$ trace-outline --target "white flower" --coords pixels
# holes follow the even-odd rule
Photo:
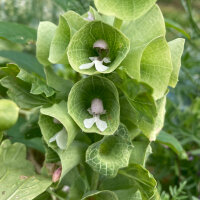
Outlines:
[[[51,138],[50,138],[49,142],[51,143],[55,141],[56,141],[58,147],[63,150],[66,148],[67,140],[67,132],[65,128],[62,129],[62,130],[57,133]]]
[[[107,123],[104,121],[100,119],[100,115],[105,114],[106,112],[106,110],[104,110],[103,104],[101,99],[96,98],[94,99],[93,99],[91,104],[91,108],[88,109],[88,111],[92,116],[93,114],[93,117],[88,119],[85,119],[84,121],[84,125],[87,129],[91,128],[94,124],[95,122],[97,127],[102,133],[107,127]]]
[[[83,64],[78,68],[83,69],[88,69],[94,66],[95,65],[96,70],[100,72],[103,72],[107,70],[109,68],[106,66],[102,64],[105,63],[109,63],[111,62],[109,58],[107,57],[103,58],[103,60],[98,60],[98,57],[89,57],[89,59],[93,62],[89,63]]]
[[[98,57],[89,57],[89,58],[92,62],[80,65],[79,67],[81,70],[85,69],[89,69],[93,67],[94,65],[96,69],[96,70],[100,72],[103,72],[107,70],[109,68],[102,63],[106,63],[107,64],[111,62],[110,58],[105,56],[107,55],[109,51],[108,49],[108,45],[104,40],[100,39],[101,40],[97,40],[93,45],[93,48],[96,49],[96,50],[99,55]]]
[[[88,17],[83,19],[86,19],[84,20],[90,21],[94,21],[95,19],[92,13],[89,11],[88,13]]]

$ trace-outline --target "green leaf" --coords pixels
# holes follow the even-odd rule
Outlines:
[[[66,20],[69,25],[70,29],[70,34],[71,36],[80,29],[82,29],[80,28],[89,22],[85,20],[84,21],[83,17],[82,17],[77,13],[73,11],[69,11],[65,13],[64,12],[63,16]]]
[[[27,26],[20,24],[8,22],[0,22],[0,38],[6,39],[15,43],[27,44],[27,43],[36,41],[36,30]]]
[[[31,88],[31,89],[30,93],[33,94],[37,95],[45,93],[46,97],[50,97],[51,96],[55,93],[53,89],[46,84],[44,79],[34,74],[31,74],[22,69],[20,69],[20,71],[18,75],[16,76],[20,79],[32,85]]]
[[[50,116],[58,120],[65,128],[67,132],[67,143],[66,148],[68,148],[68,147],[73,141],[78,132],[80,131],[78,127],[72,119],[68,113],[67,106],[67,102],[63,101],[60,102],[60,103],[52,105],[51,107],[43,107],[40,111],[42,114]]]
[[[81,200],[91,200],[89,199],[96,200],[102,200],[100,199],[107,200],[118,200],[118,199],[115,193],[111,191],[105,190],[103,191],[92,191],[85,194]]]
[[[68,23],[66,19],[61,15],[59,19],[59,24],[56,30],[51,43],[50,47],[49,56],[49,60],[50,62],[55,64],[58,63],[68,63],[67,54],[67,47],[69,43],[70,39],[70,28]]]
[[[134,186],[140,191],[143,200],[147,200],[151,199],[154,200],[158,200],[157,195],[157,191],[156,186],[157,184],[155,180],[149,172],[149,171],[144,168],[140,165],[136,164],[132,164],[127,168],[125,169],[120,171],[120,175],[121,174],[127,178],[133,185]]]
[[[69,93],[71,89],[73,84],[72,81],[68,80],[66,80],[56,74],[51,67],[47,67],[43,70],[45,70],[47,85],[48,85],[58,91],[62,93],[64,95],[62,96],[67,96]]]
[[[7,51],[11,51],[9,50],[16,51],[21,51],[23,50],[23,46],[20,44],[14,43],[8,40],[2,39],[0,37],[0,50],[3,51],[1,50]],[[8,61],[10,60],[6,58],[0,57],[0,63],[2,64],[10,62]]]
[[[135,191],[132,189],[128,189],[126,190],[119,190],[114,192],[117,194],[119,200],[129,199],[130,200],[142,200],[142,197],[140,191],[133,192]]]
[[[159,135],[157,137],[156,141],[162,144],[166,145],[172,149],[181,159],[187,159],[188,156],[187,155],[185,151],[180,143],[174,136],[163,131],[161,131]]]
[[[42,193],[50,186],[52,182],[48,179],[40,175],[35,175],[34,168],[30,162],[26,160],[26,150],[24,145],[19,143],[11,144],[10,140],[6,140],[1,144],[0,151],[0,169],[1,167],[0,176],[0,200],[6,200],[10,199],[11,200],[18,199],[23,200],[32,199]]]
[[[18,107],[13,101],[5,99],[0,99],[0,131],[8,129],[11,127],[17,122],[19,109]]]
[[[143,141],[134,141],[132,142],[134,147],[134,149],[132,150],[129,163],[132,164],[132,163],[137,164],[139,164],[143,166],[144,167],[145,167],[145,163],[148,157],[152,152],[151,145],[150,147],[150,142],[145,140]]]
[[[101,140],[95,143],[94,143],[90,146],[89,147],[86,152],[86,161],[94,171],[96,171],[101,174],[105,176],[116,176],[117,173],[120,168],[127,167],[129,163],[129,160],[131,152],[133,148],[131,141],[128,135],[128,131],[124,125],[120,125],[118,129],[114,134],[110,136],[106,136]]]
[[[125,69],[130,77],[140,80],[140,65],[143,52],[147,45],[154,39],[165,35],[165,25],[163,17],[161,12],[158,6],[153,6],[153,8],[148,11],[145,15],[138,19],[133,21],[123,23],[122,30],[129,39],[131,43],[130,51],[125,59],[122,63],[122,65]]]
[[[84,156],[86,148],[86,145],[77,141],[75,141],[67,148],[69,149],[63,150],[59,149],[56,145],[49,142],[49,139],[55,135],[60,129],[61,127],[57,124],[54,123],[52,118],[48,116],[42,115],[41,114],[39,121],[39,125],[41,129],[42,134],[47,145],[57,152],[57,153],[60,158],[62,166],[62,172],[60,180],[73,168],[77,165],[84,160]]]
[[[22,68],[28,71],[29,72],[34,72],[39,75],[43,77],[44,77],[44,73],[42,65],[41,65],[33,55],[27,53],[14,51],[0,51],[0,56],[3,57],[7,58],[12,61],[18,65]]]
[[[172,19],[166,19],[165,17],[165,23],[166,27],[175,29],[176,30],[186,37],[188,38],[186,39],[191,39],[190,35],[179,25],[181,24],[175,23],[177,22],[170,20]]]
[[[105,78],[97,76],[91,76],[76,83],[71,90],[68,99],[68,111],[73,119],[84,132],[93,133],[98,133],[104,135],[111,135],[118,129],[120,112],[118,92],[114,84],[109,80]],[[88,129],[84,126],[84,120],[93,117],[93,116],[89,114],[88,110],[91,106],[91,101],[96,98],[98,98],[102,100],[105,111],[106,109],[106,114],[100,115],[101,119],[107,123],[107,129],[102,132],[94,125]]]
[[[155,4],[156,0],[122,0],[124,1],[118,0],[95,0],[95,5],[100,13],[111,16],[114,16],[120,19],[125,20],[134,20],[142,16],[143,15]]]
[[[72,0],[52,0],[65,11],[69,10],[73,10],[81,14],[82,14],[87,11],[89,6],[91,2],[91,0],[74,0],[76,1]]]
[[[173,69],[170,79],[169,85],[174,88],[176,85],[178,81],[179,72],[181,65],[181,58],[184,48],[184,46],[185,40],[181,38],[177,38],[179,39],[176,39],[168,43],[170,48],[172,60]]]
[[[39,26],[38,27],[37,35],[36,50],[36,56],[39,62],[45,66],[50,65],[50,62],[48,61],[50,48],[51,43],[54,35],[56,31],[57,26],[54,24],[50,22],[44,21],[46,22],[40,22]]]
[[[108,44],[109,52],[107,56],[108,57],[110,58],[111,62],[108,66],[108,69],[102,73],[109,73],[115,70],[120,64],[123,60],[127,54],[129,50],[129,40],[119,31],[111,26],[100,21],[94,21],[89,23],[82,27],[79,31],[75,33],[70,42],[67,53],[68,55],[69,62],[73,69],[78,72],[81,73],[90,75],[100,73],[95,69],[94,65],[92,68],[88,69],[79,69],[79,68],[82,64],[91,63],[91,60],[89,60],[89,57],[95,57],[97,53],[93,47],[93,45],[96,41],[101,39],[105,41]]]
[[[39,95],[34,95],[30,94],[30,85],[26,83],[15,76],[18,74],[19,71],[17,66],[16,68],[16,65],[9,64],[8,67],[2,68],[1,69],[5,71],[6,72],[4,72],[6,76],[0,80],[1,85],[6,88],[8,88],[8,92],[7,92],[9,96],[13,101],[17,103],[20,108],[23,108],[28,109],[40,106],[44,104],[48,103],[48,100],[43,97]]]

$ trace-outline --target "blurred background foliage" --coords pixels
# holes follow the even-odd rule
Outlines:
[[[180,72],[179,83],[175,89],[171,89],[168,96],[167,109],[165,124],[163,131],[175,137],[181,144],[188,157],[187,159],[173,151],[168,144],[162,144],[157,141],[152,144],[153,153],[148,161],[147,166],[159,183],[159,187],[161,191],[163,200],[176,200],[183,199],[196,200],[200,199],[200,115],[200,0],[160,0],[158,3],[163,13],[166,22],[167,30],[167,39],[171,40],[181,36],[186,39],[184,54],[182,58],[182,67]],[[73,10],[81,14],[87,12],[89,6],[93,4],[92,0],[4,0],[0,0],[0,21],[5,21],[18,23],[27,25],[37,29],[39,22],[47,20],[57,23],[60,14],[68,10]],[[38,151],[43,152],[42,141],[38,138],[41,134],[37,125],[38,113],[30,113],[27,111],[22,111],[20,120],[13,128],[8,131],[8,137],[15,141],[20,141],[24,143],[30,148],[38,149],[34,153]],[[0,51],[5,50],[10,50],[27,52],[35,55],[35,41],[29,42],[25,44],[14,43],[0,38]],[[0,65],[2,66],[9,61],[7,58],[0,57]],[[6,96],[4,88],[0,88],[1,93],[0,96]],[[16,135],[16,132],[21,133]]]

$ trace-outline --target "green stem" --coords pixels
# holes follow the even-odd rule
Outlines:
[[[91,190],[96,190],[98,186],[99,178],[99,173],[93,171],[93,174],[91,182]]]
[[[65,198],[61,197],[57,194],[54,192],[49,188],[47,191],[48,193],[60,200],[67,200]]]
[[[114,23],[114,27],[120,29],[122,25],[123,22],[124,21],[115,17]]]

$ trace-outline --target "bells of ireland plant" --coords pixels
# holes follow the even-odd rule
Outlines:
[[[67,53],[69,62],[73,69],[78,72],[84,74],[91,75],[101,73],[109,73],[115,70],[120,64],[126,56],[129,50],[130,46],[129,41],[125,35],[118,30],[111,26],[100,21],[93,21],[88,23],[75,33],[71,40],[69,44]]]
[[[1,99],[0,102],[0,131],[2,131],[8,129],[13,126],[16,122],[18,118],[19,107],[18,109],[18,107],[13,101],[5,99]]]
[[[73,119],[84,132],[93,133],[97,133],[103,135],[112,135],[118,128],[119,124],[120,110],[118,92],[114,84],[109,80],[105,78],[97,76],[91,76],[76,83],[71,90],[68,99],[68,111]]]

